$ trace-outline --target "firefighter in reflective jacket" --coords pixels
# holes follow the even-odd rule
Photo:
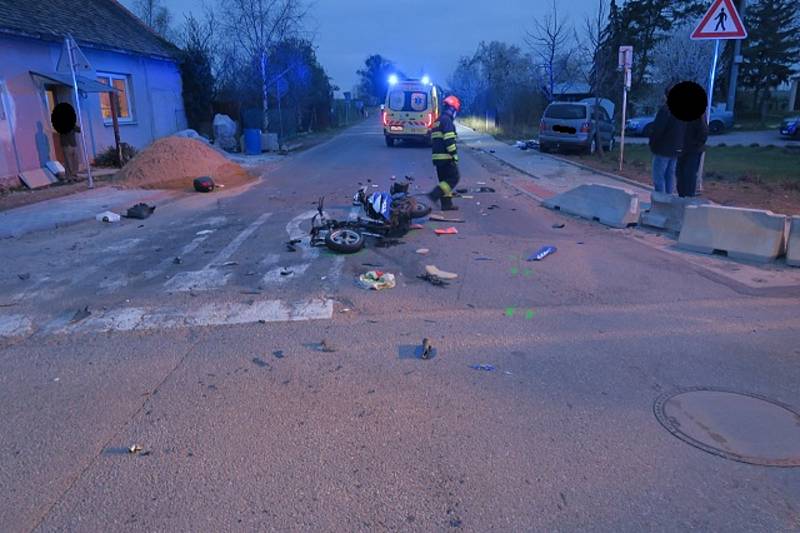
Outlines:
[[[432,144],[432,159],[436,169],[439,182],[438,186],[428,194],[432,201],[440,201],[442,211],[459,209],[452,202],[453,192],[460,179],[458,167],[458,159],[456,143],[456,132],[454,122],[455,117],[461,106],[460,100],[456,96],[450,95],[443,100],[444,109],[438,121],[433,124],[431,136]]]

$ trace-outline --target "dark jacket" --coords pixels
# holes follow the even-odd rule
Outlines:
[[[456,131],[452,115],[449,111],[445,111],[433,125],[431,136],[432,148],[432,158],[434,164],[448,164],[458,161],[456,142]]]
[[[664,157],[677,157],[683,146],[684,142],[686,123],[674,117],[667,106],[663,105],[659,110],[653,124],[649,140],[649,145],[652,153]]]
[[[692,154],[702,153],[705,149],[705,144],[708,138],[709,130],[705,115],[700,118],[690,122],[686,123],[683,150],[684,153],[694,153]]]

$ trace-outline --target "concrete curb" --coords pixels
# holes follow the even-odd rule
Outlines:
[[[571,160],[549,154],[543,154],[539,152],[540,155],[554,159],[576,167],[602,175],[609,178],[617,180],[647,191],[651,191],[651,189],[640,182],[627,178],[608,172],[596,169],[590,166],[575,162]]]

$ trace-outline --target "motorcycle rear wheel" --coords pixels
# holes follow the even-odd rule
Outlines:
[[[325,244],[332,251],[340,253],[354,253],[359,251],[365,246],[365,238],[361,233],[349,228],[338,228],[330,231],[325,237]]]

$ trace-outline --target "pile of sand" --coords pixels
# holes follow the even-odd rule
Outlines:
[[[193,190],[193,179],[202,176],[211,176],[217,184],[221,184],[228,188],[246,184],[256,179],[243,168],[201,141],[179,137],[167,137],[158,140],[135,156],[117,175],[115,180],[124,188],[173,189]]]

